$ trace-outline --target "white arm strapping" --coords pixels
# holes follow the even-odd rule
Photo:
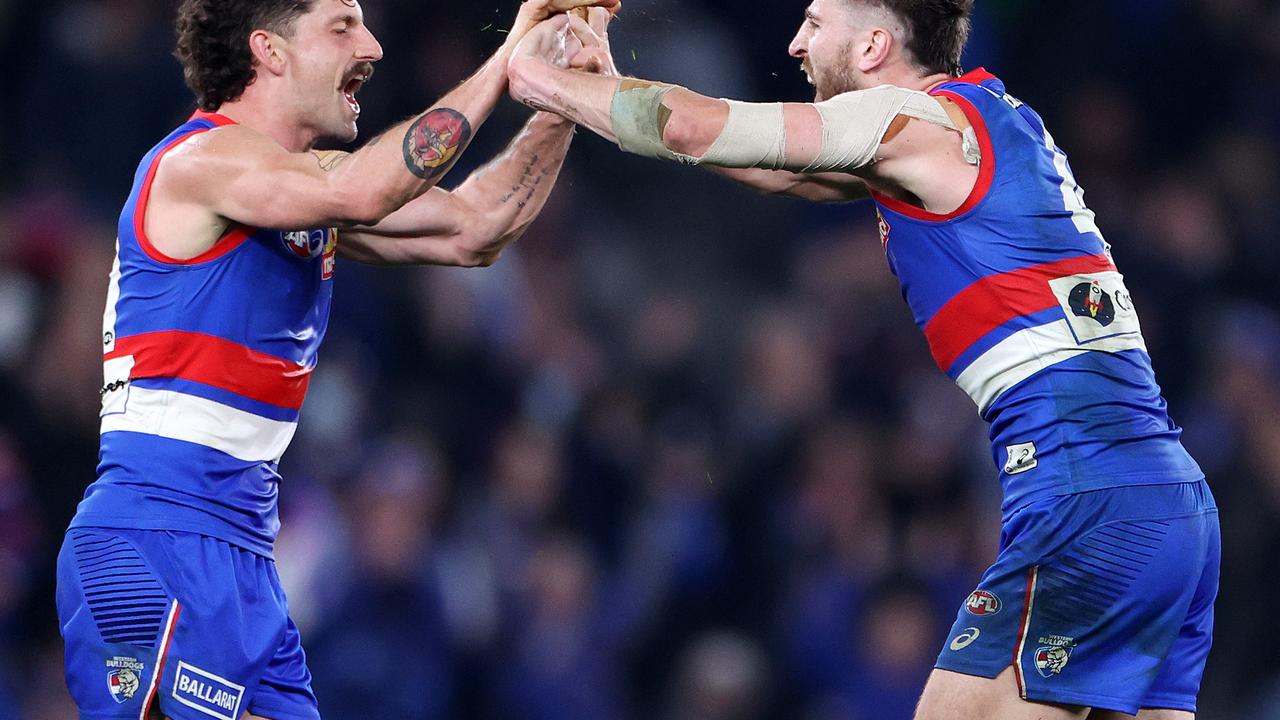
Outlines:
[[[801,169],[787,159],[784,109],[781,103],[750,103],[728,100],[729,116],[721,133],[701,157],[673,153],[662,140],[663,112],[662,99],[673,87],[625,81],[614,95],[611,111],[612,126],[621,149],[641,155],[696,165],[704,163],[726,168],[762,168],[775,170],[790,167],[807,173],[853,170],[875,162],[876,152],[891,124],[900,115],[919,119],[953,130],[959,129],[937,100],[926,93],[887,85],[867,90],[848,92],[814,105],[823,120],[823,141],[818,157]]]
[[[872,164],[876,158],[876,152],[891,124],[900,115],[918,119],[953,130],[959,129],[937,100],[926,93],[887,85],[872,89],[845,93],[815,105],[823,120],[823,146],[816,159],[802,170],[806,173],[857,169]]]

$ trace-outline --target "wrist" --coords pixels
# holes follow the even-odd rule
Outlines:
[[[556,113],[546,110],[537,110],[531,120],[531,125],[544,127],[550,130],[573,133],[577,127],[576,123]]]

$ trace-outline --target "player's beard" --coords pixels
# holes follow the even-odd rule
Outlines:
[[[853,66],[853,42],[851,41],[837,51],[835,60],[829,68],[823,68],[820,72],[817,67],[810,66],[810,74],[814,81],[816,98],[819,102],[847,92],[862,89],[859,85],[856,72]]]

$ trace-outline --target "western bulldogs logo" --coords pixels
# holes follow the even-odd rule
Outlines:
[[[320,256],[324,249],[328,233],[322,229],[317,230],[285,232],[281,234],[282,241],[287,249],[294,255],[303,259],[308,259]]]
[[[1088,317],[1097,321],[1101,326],[1106,327],[1114,322],[1116,314],[1116,309],[1110,294],[1103,290],[1099,282],[1095,281],[1077,284],[1071,291],[1068,300],[1073,313],[1079,317]]]
[[[116,656],[106,662],[109,671],[107,676],[108,682],[108,689],[112,697],[119,705],[135,697],[140,687],[140,680],[138,674],[143,670],[144,664],[135,658]]]
[[[122,704],[135,696],[140,686],[140,681],[135,672],[126,669],[111,671],[108,675],[108,688],[115,702]]]
[[[965,603],[965,610],[970,614],[978,616],[984,616],[993,615],[999,612],[1001,608],[1001,602],[995,594],[984,590],[979,589],[970,594]]]
[[[1072,646],[1041,646],[1036,650],[1035,659],[1035,664],[1038,671],[1043,677],[1048,678],[1061,673],[1067,664],[1072,650]]]

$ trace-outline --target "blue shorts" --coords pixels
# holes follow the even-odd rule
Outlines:
[[[1004,524],[998,557],[961,609],[935,667],[990,679],[1012,665],[1021,695],[1025,700],[1085,706],[1134,714],[1142,707],[1193,711],[1212,639],[1213,605],[1218,589],[1220,542],[1217,510],[1206,482],[1124,487],[1050,498],[1018,510]]]
[[[275,720],[318,720],[319,715],[297,629],[288,616],[286,601],[273,561],[217,539],[185,532],[76,528],[67,532],[58,560],[57,610],[65,645],[65,669],[68,686],[84,720],[144,719],[157,708],[172,720],[238,720],[246,711]]]

